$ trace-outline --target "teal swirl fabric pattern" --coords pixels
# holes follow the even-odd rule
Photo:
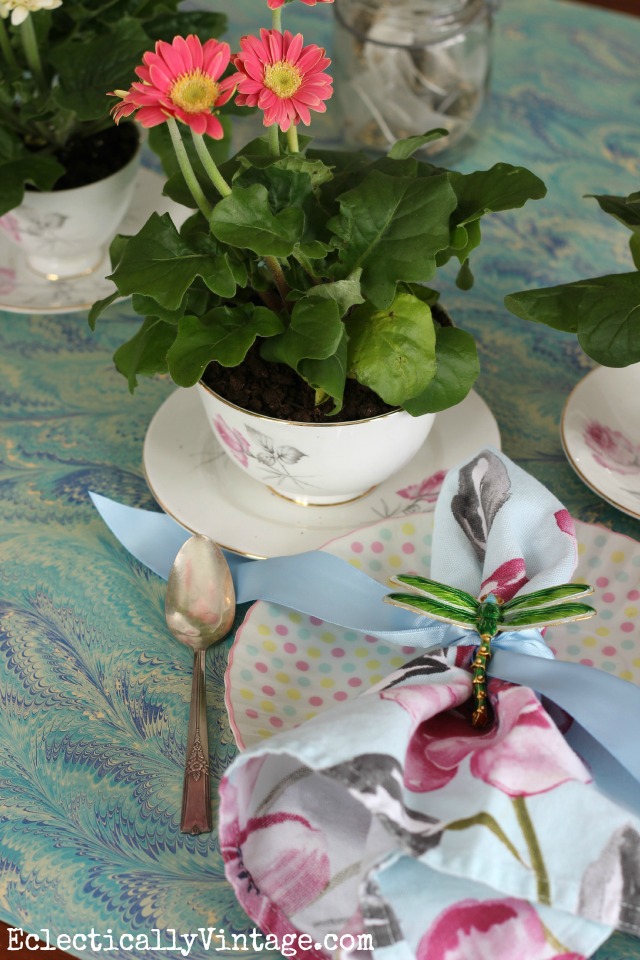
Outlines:
[[[112,958],[180,956],[169,931],[245,933],[252,928],[226,880],[216,834],[194,838],[178,832],[191,670],[190,654],[170,637],[164,621],[164,583],[131,558],[103,526],[88,497],[89,489],[137,507],[154,508],[142,471],[141,446],[150,418],[173,388],[161,379],[143,383],[133,398],[111,363],[112,350],[136,329],[127,301],[113,305],[93,335],[83,314],[0,316],[0,919],[31,932],[132,935],[139,948],[111,950]],[[609,507],[580,483],[564,458],[557,429],[567,393],[592,365],[570,337],[521,322],[506,312],[502,298],[510,291],[630,268],[626,233],[582,196],[592,192],[627,194],[640,187],[640,141],[638,130],[640,20],[558,0],[505,0],[497,16],[492,98],[470,145],[442,161],[466,169],[489,167],[498,160],[527,165],[549,185],[549,197],[514,213],[489,219],[482,248],[472,260],[477,284],[463,295],[448,275],[443,296],[458,325],[473,332],[480,344],[482,371],[478,389],[498,419],[505,453],[549,487],[575,516],[639,539],[640,524]],[[237,752],[224,707],[224,673],[230,639],[210,651],[207,659],[211,769],[215,785]],[[290,24],[331,47],[331,7],[291,4]],[[596,954],[597,960],[640,959],[639,941],[617,933]],[[254,21],[255,0],[218,3],[230,15],[233,41]],[[202,960],[223,943],[217,939],[207,948],[194,941],[189,956]],[[319,128],[325,143],[334,142],[339,132],[327,122]],[[90,955],[80,942],[68,951],[80,957]],[[250,946],[239,954],[252,960],[261,954]]]

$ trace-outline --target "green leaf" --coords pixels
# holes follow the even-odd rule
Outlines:
[[[454,255],[463,266],[474,249],[478,247],[481,241],[481,229],[479,220],[474,220],[464,226],[460,225],[454,228],[452,243],[447,249],[440,252],[435,259],[438,267],[444,266]],[[474,281],[471,276],[471,286]],[[463,275],[463,283],[466,281]],[[469,266],[469,274],[471,273]]]
[[[300,209],[286,209],[274,216],[269,206],[268,193],[264,185],[256,184],[248,188],[235,186],[231,195],[221,200],[214,209],[211,219],[211,230],[216,237],[223,242],[239,248],[247,248],[262,256],[286,257],[291,254],[295,245],[302,237],[304,225],[304,215]]]
[[[176,335],[176,327],[157,318],[147,317],[135,336],[115,350],[114,359],[116,369],[128,379],[129,389],[133,394],[138,382],[137,375],[149,376],[167,372],[167,353]]]
[[[130,237],[118,233],[113,239],[109,247],[109,257],[112,270],[114,270],[122,258]]]
[[[622,367],[640,361],[640,271],[606,276],[538,290],[520,292],[506,297],[505,304],[509,310],[524,319],[542,323],[560,330],[577,333],[580,344],[585,352],[596,361],[607,366]]]
[[[458,205],[453,219],[456,225],[469,223],[488,213],[502,211],[522,207],[529,199],[542,199],[546,194],[546,188],[543,182],[528,169],[499,162],[487,171],[477,171],[470,174],[450,173],[451,183],[458,199]]]
[[[433,377],[436,369],[435,348],[436,336],[430,308],[427,304],[410,294],[402,293],[393,302],[388,310],[377,311],[368,304],[356,307],[346,323],[349,340],[349,375],[370,388],[390,405],[403,405],[408,399],[421,393]]]
[[[606,213],[612,216],[629,229],[636,235],[640,234],[640,192],[630,194],[628,197],[623,197],[604,195],[587,195],[590,197],[596,199],[601,209]]]
[[[64,168],[53,158],[30,154],[0,164],[0,181],[2,185],[0,197],[0,217],[20,205],[24,196],[25,183],[30,183],[42,190],[50,190],[58,179],[64,174]]]
[[[330,180],[331,172],[319,161],[311,162],[302,157],[285,157],[274,161],[263,167],[248,166],[238,177],[234,183],[246,188],[256,184],[262,184],[267,190],[270,209],[274,214],[291,207],[303,207],[309,198],[314,196],[314,182],[311,174],[316,173],[316,182],[324,183],[323,174],[328,174]]]
[[[401,288],[406,287],[406,290],[431,307],[438,303],[440,296],[439,292],[420,284],[412,284],[401,285]]]
[[[304,228],[300,238],[294,249],[294,255],[299,253],[310,259],[323,259],[330,248],[317,238],[326,234],[325,218],[318,204],[312,173],[315,173],[315,180],[320,183],[324,182],[324,173],[331,177],[331,172],[319,161],[312,162],[298,156],[282,158],[262,167],[249,166],[234,182],[234,191],[240,186],[244,188],[257,184],[264,186],[267,191],[270,211],[276,215],[291,208],[299,210],[303,215]]]
[[[347,333],[343,329],[343,335],[335,352],[332,356],[324,359],[305,359],[300,362],[298,369],[299,374],[314,390],[323,392],[334,400],[334,405],[331,413],[336,414],[341,410],[347,374]]]
[[[254,139],[242,147],[227,161],[222,166],[220,171],[229,184],[243,171],[251,166],[262,167],[268,166],[283,159],[287,144],[286,134],[279,131],[279,139],[281,151],[278,157],[273,155],[269,138],[266,134]],[[307,144],[311,142],[311,138],[299,134],[299,141],[300,151],[304,150]],[[243,115],[247,116],[247,107],[238,108]]]
[[[290,299],[295,300],[311,295],[315,299],[331,299],[336,302],[341,317],[345,316],[353,306],[364,303],[364,299],[361,293],[360,280],[361,271],[359,268],[353,275],[344,280],[323,284],[318,284],[308,291],[294,291]]]
[[[95,330],[97,320],[104,310],[120,297],[119,291],[115,291],[114,293],[93,303],[88,315],[88,323],[91,330]]]
[[[474,277],[470,265],[469,260],[465,259],[462,263],[456,278],[456,286],[460,289],[466,291],[472,289],[474,282]]]
[[[56,101],[65,109],[74,111],[80,120],[93,120],[108,117],[109,108],[116,102],[107,97],[108,92],[120,88],[128,88],[134,78],[134,70],[149,45],[149,38],[139,21],[130,17],[126,17],[94,37],[79,34],[78,38],[71,38],[55,46],[49,53],[49,59],[58,72],[60,84],[53,91]]]
[[[418,150],[427,144],[448,135],[448,130],[441,128],[436,128],[422,135],[418,135],[399,140],[394,144],[388,153],[388,156],[393,159],[406,159],[410,157]]]
[[[271,362],[284,362],[297,371],[302,360],[325,360],[335,354],[341,347],[344,329],[336,302],[331,299],[323,300],[309,295],[296,303],[293,309],[289,326],[283,334],[270,340],[263,345],[261,352],[264,358]]]
[[[528,609],[570,598],[575,599],[593,593],[593,589],[587,584],[577,583],[571,583],[543,589],[524,595],[518,596],[502,605],[503,613],[517,609]]]
[[[522,291],[505,296],[504,303],[508,310],[522,319],[543,324],[564,332],[577,333],[579,318],[578,303],[581,298],[583,282],[574,283],[528,291]]]
[[[265,307],[244,304],[233,307],[221,306],[213,309],[202,317],[186,315],[179,322],[177,336],[168,353],[168,366],[172,379],[180,386],[187,387],[197,383],[209,363],[214,360],[224,366],[231,367],[240,364],[257,337],[270,337],[282,331],[283,325],[279,317]]]
[[[631,255],[635,266],[640,270],[640,233],[634,233],[631,237],[629,243]]]
[[[380,310],[388,308],[395,297],[397,281],[428,281],[435,273],[435,255],[449,244],[449,217],[456,205],[456,199],[447,175],[427,179],[395,178],[374,170],[358,187],[339,197],[340,213],[328,225],[338,237],[342,270],[350,273],[362,266],[362,286],[365,296]]]
[[[479,603],[476,598],[464,591],[418,575],[404,574],[389,578],[391,582],[405,584],[419,591],[436,599],[450,603],[457,607],[461,607],[474,614],[479,608]]]
[[[177,324],[180,318],[185,312],[186,297],[177,309],[169,310],[159,304],[151,297],[138,294],[134,294],[132,298],[132,305],[133,309],[137,314],[154,317],[162,320],[167,323]]]
[[[444,410],[459,403],[466,397],[479,375],[479,362],[475,340],[469,333],[454,327],[440,327],[436,326],[436,372],[426,389],[421,393],[403,404],[405,410],[414,416]]]
[[[122,294],[126,296],[135,293],[150,296],[161,306],[173,311],[179,307],[186,292],[198,275],[212,291],[226,298],[233,296],[236,289],[235,277],[226,255],[212,256],[196,252],[183,240],[168,214],[159,215],[154,213],[135,237],[130,238],[123,252],[122,257],[111,277]]]

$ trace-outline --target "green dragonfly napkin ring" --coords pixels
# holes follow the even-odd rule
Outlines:
[[[412,610],[417,610],[434,619],[476,632],[481,639],[472,664],[473,727],[482,728],[489,723],[491,715],[488,701],[486,672],[491,655],[491,641],[499,632],[544,627],[589,618],[597,612],[587,604],[574,602],[594,591],[589,585],[578,583],[561,585],[518,596],[504,603],[492,594],[477,599],[464,591],[417,575],[401,575],[391,578],[390,582],[408,586],[417,593],[393,593],[386,596],[384,601]]]

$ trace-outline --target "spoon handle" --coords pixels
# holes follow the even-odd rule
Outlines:
[[[206,699],[205,651],[195,651],[194,658],[187,744],[181,820],[181,832],[195,835],[211,832],[212,824],[210,793],[209,758],[207,724]]]

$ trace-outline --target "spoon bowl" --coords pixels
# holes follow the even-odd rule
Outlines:
[[[227,635],[232,626],[235,613],[235,592],[230,570],[222,551],[215,542],[201,535],[194,535],[182,546],[175,559],[169,575],[165,600],[165,615],[168,628],[176,639],[193,650],[194,658],[181,820],[181,832],[195,834],[210,832],[212,828],[209,773],[209,759],[206,708],[206,650]]]

